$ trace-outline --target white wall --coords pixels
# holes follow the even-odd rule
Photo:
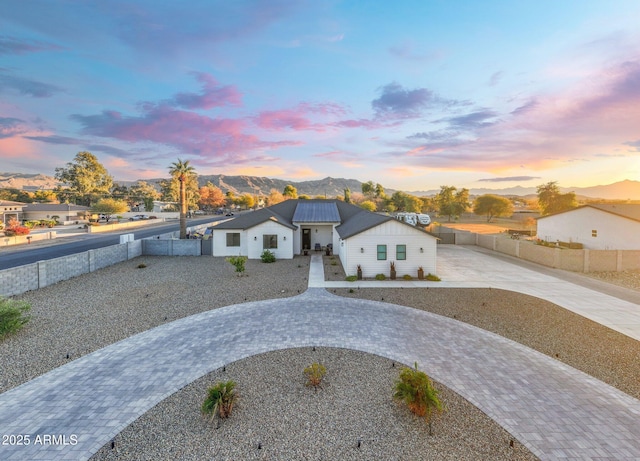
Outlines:
[[[340,258],[347,275],[356,275],[357,265],[361,265],[364,277],[373,277],[380,272],[389,277],[390,262],[394,260],[398,279],[407,273],[416,279],[418,267],[422,266],[426,274],[436,274],[436,256],[437,242],[436,238],[396,221],[389,221],[373,228],[342,241],[338,245]],[[387,244],[387,260],[377,261],[377,245]],[[406,245],[406,260],[396,260],[396,247],[399,243]]]
[[[581,243],[585,249],[610,250],[627,250],[640,249],[640,222],[624,218],[590,207],[585,207],[571,211],[539,219],[537,226],[537,234],[540,239],[554,242],[558,240],[565,242],[574,242]],[[592,236],[593,230],[597,231],[597,237]]]
[[[277,235],[278,248],[269,250],[275,254],[277,259],[293,259],[294,234],[294,230],[272,221],[271,220],[251,228],[247,232],[247,255],[249,259],[259,259],[264,250],[263,245],[263,235],[268,234],[273,234]]]
[[[242,230],[222,229],[217,229],[214,227],[212,238],[213,242],[213,256],[230,256],[247,255],[247,232]],[[240,247],[227,247],[227,242],[226,238],[227,233],[240,233]]]

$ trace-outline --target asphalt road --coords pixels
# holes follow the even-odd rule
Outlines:
[[[0,270],[83,252],[93,249],[119,244],[121,235],[133,233],[136,240],[155,236],[161,234],[179,230],[179,221],[177,220],[168,223],[156,224],[145,227],[103,234],[78,234],[66,237],[61,232],[56,240],[38,241],[38,243],[6,247],[0,247]],[[208,216],[210,217],[188,219],[187,226],[194,226],[229,218],[217,216]]]

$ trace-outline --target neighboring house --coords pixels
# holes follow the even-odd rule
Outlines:
[[[257,260],[265,249],[272,251],[278,259],[290,259],[297,255],[303,254],[305,249],[312,253],[318,249],[323,252],[330,244],[334,254],[339,255],[346,274],[355,276],[358,264],[362,266],[363,276],[372,277],[379,273],[389,276],[390,262],[395,262],[398,277],[408,274],[416,278],[418,267],[422,267],[425,273],[436,273],[436,255],[437,239],[421,229],[399,221],[391,216],[372,213],[361,208],[338,200],[287,200],[278,204],[241,215],[212,227],[213,256],[228,256],[243,255]]]
[[[589,204],[571,210],[539,218],[537,222],[537,234],[540,239],[552,242],[556,241],[581,243],[585,249],[604,250],[640,250],[640,205],[628,204]]]
[[[16,219],[19,223],[24,219],[23,210],[28,204],[20,202],[0,200],[0,222],[4,224],[5,228],[11,219]]]
[[[37,220],[50,220],[54,216],[58,216],[59,223],[86,219],[85,215],[90,215],[90,207],[68,204],[33,203],[26,205],[24,212],[24,219],[36,221]]]

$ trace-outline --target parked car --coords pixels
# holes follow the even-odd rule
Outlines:
[[[143,220],[145,220],[150,219],[148,215],[139,214],[129,218],[130,221]]]

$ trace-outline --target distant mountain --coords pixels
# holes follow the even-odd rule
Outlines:
[[[226,192],[230,191],[236,194],[249,193],[259,195],[268,195],[272,188],[282,192],[285,186],[290,184],[296,188],[299,195],[320,196],[334,197],[340,195],[344,195],[344,189],[349,188],[353,194],[361,192],[362,182],[354,179],[336,178],[329,177],[318,180],[304,181],[291,181],[272,178],[252,176],[200,175],[197,180],[202,187],[209,181]],[[560,187],[562,192],[574,191],[579,198],[613,200],[640,200],[640,181],[624,180],[613,184],[588,187]],[[0,188],[10,188],[31,190],[55,188],[59,183],[54,177],[38,174],[0,173]],[[470,194],[475,196],[486,194],[492,194],[508,196],[536,196],[536,187],[527,187],[517,186],[509,188],[498,189],[482,188],[470,188]],[[431,196],[438,193],[439,189],[420,191],[404,191],[412,195],[421,196]],[[138,181],[123,181],[115,180],[118,184],[130,186]],[[146,179],[147,183],[156,184],[166,178]],[[392,189],[385,189],[388,195],[396,191]]]
[[[40,189],[45,190],[49,190],[54,188],[60,183],[53,177],[40,174],[4,173],[0,171],[0,188],[9,188],[21,190],[36,190]]]
[[[591,199],[618,200],[640,200],[640,181],[626,180],[606,185],[602,185],[586,187],[560,187],[561,192],[565,193],[570,192],[575,192],[578,197],[583,197]],[[521,196],[523,197],[536,195],[536,187],[529,187],[515,186],[515,187],[499,189],[481,188],[470,188],[470,195],[478,195],[491,194],[507,196]],[[429,196],[438,194],[439,190],[432,190],[407,192],[413,195],[422,196]]]

